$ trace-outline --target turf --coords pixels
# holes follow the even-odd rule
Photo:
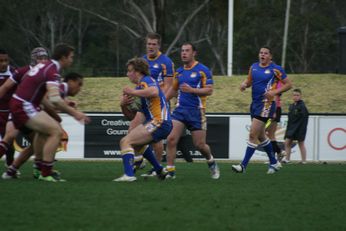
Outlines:
[[[344,218],[346,206],[345,194],[346,190],[345,180],[346,166],[342,164],[310,164],[304,165],[292,164],[286,165],[278,174],[266,175],[267,166],[261,163],[250,163],[246,174],[236,174],[231,172],[231,163],[220,163],[221,179],[212,181],[205,163],[177,163],[177,179],[161,182],[156,179],[140,179],[136,182],[126,183],[111,182],[113,178],[122,174],[121,162],[115,161],[92,161],[88,162],[66,161],[59,161],[56,166],[68,181],[64,183],[39,182],[31,177],[31,163],[26,164],[23,168],[20,180],[0,181],[1,205],[0,220],[1,230],[172,230],[319,230],[346,230],[346,222]]]

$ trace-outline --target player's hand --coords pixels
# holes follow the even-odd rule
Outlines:
[[[68,105],[69,106],[75,108],[77,108],[77,102],[72,100],[65,100]]]
[[[74,116],[74,118],[78,121],[83,124],[87,124],[91,122],[91,119],[87,116],[83,112],[77,111]]]
[[[269,100],[273,99],[276,94],[275,91],[271,90],[268,90],[270,91],[266,91],[264,94],[264,97],[267,99],[271,99]]]
[[[195,88],[193,88],[189,85],[185,83],[182,84],[182,86],[181,84],[179,89],[183,92],[189,93],[193,93],[194,89]]]
[[[240,88],[239,88],[241,92],[245,91],[247,87],[246,83],[242,83],[240,86]]]
[[[126,94],[122,94],[120,102],[120,105],[123,106],[129,105],[134,101],[134,97]]]
[[[135,90],[134,88],[127,86],[123,88],[123,94],[129,95],[133,95],[133,94]]]

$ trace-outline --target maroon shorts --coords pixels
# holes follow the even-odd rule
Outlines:
[[[12,115],[12,120],[14,124],[17,129],[21,130],[25,128],[25,125],[29,119],[35,116],[39,111],[40,110],[31,103],[26,101],[22,101],[18,99],[14,98],[12,98],[10,102],[10,111]]]

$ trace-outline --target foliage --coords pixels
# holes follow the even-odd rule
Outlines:
[[[215,74],[225,75],[227,70],[228,1],[199,0],[183,1],[154,0],[148,1],[139,0],[117,1],[103,0],[99,1],[83,0],[24,0],[20,1],[2,0],[0,4],[0,47],[8,49],[14,65],[21,66],[28,62],[30,50],[37,46],[43,46],[51,49],[59,42],[69,42],[77,48],[76,63],[75,69],[83,74],[93,73],[98,76],[121,76],[123,72],[123,64],[133,56],[141,56],[144,52],[143,39],[148,31],[158,31],[163,37],[162,49],[170,55],[175,63],[179,63],[179,48],[181,43],[188,40],[197,44],[200,60],[210,66]],[[298,0],[292,2],[291,7],[286,68],[289,73],[296,73],[337,72],[339,50],[337,28],[346,25],[346,2],[339,0]],[[281,58],[283,30],[286,5],[286,0],[234,0],[234,41],[233,74],[243,74],[247,72],[248,65],[256,60],[259,47],[263,45],[270,45],[273,50],[276,62],[280,64]]]

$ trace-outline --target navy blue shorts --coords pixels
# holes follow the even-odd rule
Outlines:
[[[256,118],[260,117],[265,118],[273,118],[276,109],[276,105],[275,102],[267,103],[254,103],[254,101],[251,105],[250,109],[251,117]]]
[[[151,121],[150,121],[145,124],[144,125],[146,129],[152,136],[154,142],[158,142],[159,141],[167,138],[171,131],[173,127],[172,121],[168,120],[170,121],[165,120],[161,122],[158,122],[154,120],[153,120]]]
[[[185,108],[177,107],[173,112],[171,116],[173,120],[176,120],[182,122],[186,127],[188,129],[191,131],[198,130],[207,130],[207,124],[206,120],[205,109],[191,108]]]

